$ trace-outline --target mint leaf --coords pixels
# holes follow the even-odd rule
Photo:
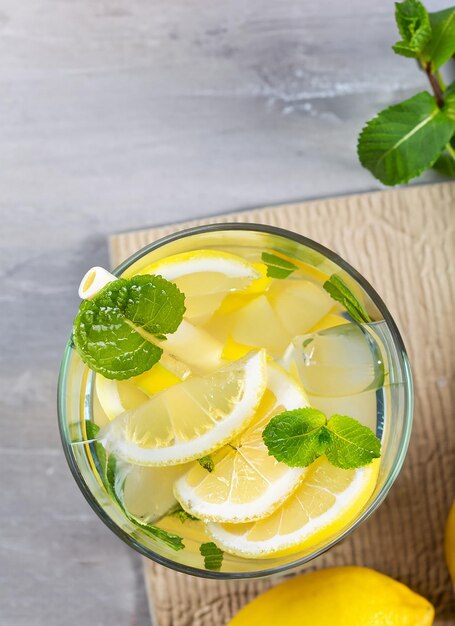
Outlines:
[[[334,273],[323,285],[323,287],[335,301],[340,302],[346,309],[352,319],[360,323],[367,323],[372,321],[366,310],[343,280]]]
[[[263,252],[261,256],[262,260],[267,266],[267,276],[273,278],[282,279],[286,278],[296,270],[297,266],[290,262],[276,255],[267,252]]]
[[[446,116],[453,121],[455,121],[455,82],[453,82],[447,89],[444,93],[443,97],[444,101],[443,110]]]
[[[118,471],[117,460],[112,454],[108,456],[103,446],[100,442],[96,441],[90,444],[94,448],[96,455],[95,461],[101,479],[106,491],[113,501],[117,504],[128,519],[137,525],[147,534],[163,542],[176,551],[183,549],[184,547],[183,538],[173,533],[170,533],[153,525],[145,523],[130,514],[126,509],[123,502],[123,481],[119,485],[118,478]],[[95,439],[101,429],[93,422],[88,419],[85,424],[88,439]]]
[[[312,408],[303,408],[283,412],[273,417],[263,431],[262,437],[270,455],[274,456],[278,461],[286,463],[289,467],[306,467],[319,457],[326,449],[329,439],[324,429],[326,418],[322,412]]]
[[[358,154],[361,164],[385,185],[394,185],[407,182],[434,164],[444,147],[450,139],[455,128],[455,123],[446,116],[438,107],[434,98],[427,92],[421,92],[415,96],[381,112],[365,126],[359,137],[358,146]]]
[[[204,558],[204,565],[207,570],[219,571],[221,567],[224,553],[214,542],[208,542],[200,545],[199,549],[200,553]]]
[[[326,456],[331,463],[336,466],[345,469],[352,469],[368,465],[375,458],[380,458],[381,446],[380,441],[368,427],[362,425],[352,417],[340,415],[333,415],[328,422],[325,430],[329,433],[330,441],[326,451]]]
[[[93,441],[89,444],[92,450],[92,457],[94,460],[99,475],[106,490],[108,490],[108,483],[106,478],[107,464],[107,455],[104,446],[98,441]],[[85,424],[87,440],[95,440],[101,428],[94,422],[86,419]]]
[[[348,416],[333,415],[328,422],[324,413],[312,408],[303,408],[284,412],[273,417],[263,432],[263,440],[268,449],[270,455],[292,467],[305,467],[309,465],[325,453],[329,462],[338,467],[345,469],[351,469],[364,466],[380,456],[381,445],[379,440],[369,428],[362,425],[356,420]]]
[[[211,456],[209,454],[205,456],[198,459],[198,463],[205,469],[209,472],[211,473],[214,469],[214,462]]]
[[[447,177],[455,177],[455,159],[452,155],[445,151],[438,159],[432,167],[440,174]],[[454,150],[455,152],[455,145]]]
[[[190,514],[186,511],[183,508],[179,503],[177,506],[168,513],[168,515],[172,517],[176,517],[182,523],[189,520],[194,521],[199,521],[199,518],[196,517]]]
[[[396,21],[402,40],[396,43],[392,48],[398,54],[408,57],[417,57],[423,50],[430,39],[432,32],[429,15],[422,3],[416,0],[406,0],[400,3],[395,3],[395,15]]]
[[[176,551],[184,549],[185,545],[182,538],[178,535],[167,531],[163,529],[153,525],[147,524],[141,524],[138,520],[134,520],[140,527],[143,532],[148,535],[160,541],[165,544],[172,549]]]
[[[432,35],[430,40],[424,51],[424,55],[425,59],[431,62],[431,67],[433,71],[437,70],[449,60],[455,54],[455,7],[451,7],[447,9],[429,14],[430,24],[431,22]]]
[[[150,369],[161,357],[162,349],[150,341],[154,338],[161,339],[163,335],[175,332],[183,318],[185,309],[184,296],[175,285],[160,276],[143,275],[127,279],[119,279],[110,283],[91,300],[82,302],[79,312],[74,322],[73,335],[75,346],[85,363],[93,370],[108,378],[120,380],[138,375]]]

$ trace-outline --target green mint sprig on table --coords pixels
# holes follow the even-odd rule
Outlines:
[[[263,440],[268,449],[270,455],[292,467],[307,467],[324,453],[330,463],[337,467],[344,469],[353,469],[367,465],[375,459],[380,457],[381,447],[380,441],[368,427],[362,425],[352,417],[340,415],[333,415],[328,421],[325,414],[315,408],[303,408],[284,412],[273,417],[266,427],[263,432]]]
[[[448,176],[455,175],[455,82],[446,88],[439,69],[455,55],[455,7],[429,14],[423,4],[417,0],[405,0],[396,4],[395,18],[402,39],[393,46],[394,53],[415,59],[428,78],[433,94],[423,91],[400,103],[383,110],[373,119],[369,121],[359,135],[358,154],[361,164],[385,185],[395,185],[405,183],[431,167]]]
[[[83,300],[73,326],[73,337],[74,345],[84,361],[89,367],[107,378],[121,380],[136,376],[148,370],[160,360],[163,350],[152,341],[163,341],[166,335],[175,332],[182,321],[185,310],[184,296],[174,284],[157,275],[142,275],[127,279],[118,279],[108,284],[91,300]]]
[[[286,278],[292,274],[297,268],[297,266],[291,262],[284,259],[274,254],[263,252],[261,256],[262,261],[266,264],[267,268],[267,276],[271,278],[282,279]]]
[[[213,542],[208,542],[200,545],[199,549],[200,553],[204,558],[204,565],[207,570],[218,571],[220,570],[222,563],[224,554],[222,550]]]
[[[154,525],[146,523],[135,517],[129,514],[125,507],[122,496],[123,488],[123,484],[119,484],[118,477],[117,459],[112,454],[107,455],[106,451],[100,442],[96,441],[100,428],[93,422],[88,420],[85,423],[87,436],[88,440],[95,440],[92,445],[94,446],[95,450],[99,476],[108,494],[111,498],[119,507],[128,519],[140,527],[144,533],[164,543],[173,550],[178,551],[184,549],[183,539],[178,535],[164,530]]]
[[[359,301],[344,281],[337,275],[334,274],[323,284],[323,287],[332,298],[342,304],[346,309],[352,319],[360,323],[368,323],[372,321],[364,307]]]
[[[213,459],[209,454],[198,459],[198,462],[201,466],[203,468],[209,472],[210,474],[214,469],[215,465]]]

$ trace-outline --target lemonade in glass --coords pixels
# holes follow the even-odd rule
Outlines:
[[[245,224],[219,224],[187,230],[157,241],[136,253],[112,274],[93,267],[81,282],[80,294],[83,299],[63,361],[59,384],[59,421],[66,456],[78,484],[94,510],[113,531],[143,555],[177,570],[206,577],[235,578],[266,575],[304,564],[341,540],[380,504],[400,470],[407,449],[412,419],[412,382],[407,355],[395,324],[379,296],[353,268],[329,250],[299,235],[268,226]]]

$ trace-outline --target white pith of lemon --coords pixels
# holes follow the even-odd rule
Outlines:
[[[131,463],[154,466],[181,464],[208,454],[228,442],[247,426],[254,416],[266,387],[267,376],[265,350],[248,353],[245,357],[211,374],[204,376],[194,376],[150,398],[147,402],[115,419],[101,433],[107,448]]]
[[[185,303],[186,309],[185,318],[192,323],[201,324],[208,320],[219,306],[227,294],[232,291],[244,291],[249,288],[254,290],[253,281],[258,281],[258,287],[262,286],[264,282],[262,274],[253,264],[234,254],[212,250],[198,250],[173,255],[150,265],[140,271],[140,274],[158,274],[167,280],[174,282],[185,295]]]
[[[210,521],[206,526],[208,532],[218,546],[228,552],[242,557],[265,558],[290,554],[321,543],[329,539],[348,526],[367,503],[375,487],[379,465],[377,459],[370,465],[353,470],[347,470],[335,467],[323,456],[311,465],[298,488],[270,517],[247,524],[221,524]]]
[[[194,464],[188,472],[176,481],[175,488],[176,498],[187,511],[199,518],[218,521],[241,522],[258,519],[271,514],[289,495],[297,486],[306,470],[302,468],[292,468],[270,456],[262,438],[263,430],[273,416],[283,411],[308,406],[308,402],[302,388],[283,370],[273,363],[267,363],[268,374],[267,387],[253,421],[245,430],[227,445],[213,454],[214,470],[210,473],[198,464]]]

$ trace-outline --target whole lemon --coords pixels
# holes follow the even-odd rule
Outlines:
[[[455,501],[454,501],[449,512],[446,524],[445,535],[445,554],[448,567],[454,585],[455,587]]]
[[[373,570],[362,567],[349,566],[331,568],[302,575],[288,580],[264,593],[246,606],[229,622],[229,626],[301,626],[431,626],[434,618],[434,608],[426,599],[410,590],[407,586]]]

